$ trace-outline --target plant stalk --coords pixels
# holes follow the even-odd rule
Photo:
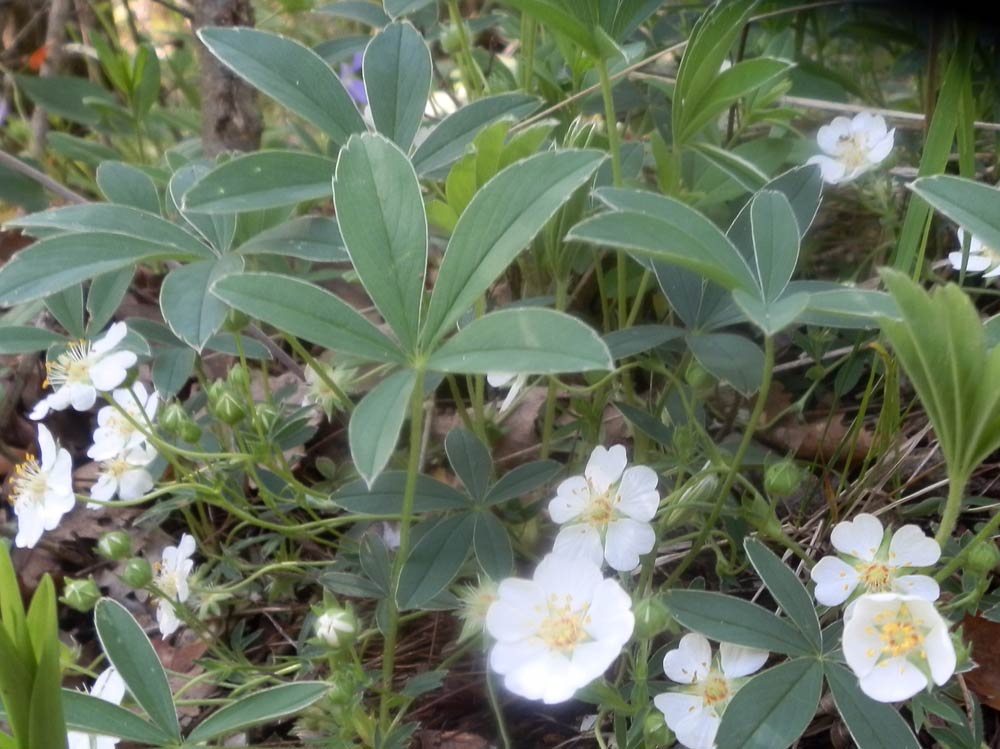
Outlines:
[[[942,548],[953,533],[960,513],[968,479],[963,476],[949,479],[949,490],[941,520],[935,539]]]

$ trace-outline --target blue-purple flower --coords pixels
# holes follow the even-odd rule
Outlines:
[[[359,106],[363,107],[368,104],[368,99],[367,94],[362,76],[363,54],[359,52],[353,56],[351,64],[341,64],[339,76],[346,89],[352,98]]]

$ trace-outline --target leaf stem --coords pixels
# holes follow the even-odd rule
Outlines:
[[[387,733],[391,722],[389,711],[392,694],[392,682],[395,652],[399,626],[398,585],[401,571],[409,549],[411,528],[418,472],[419,474],[424,411],[423,407],[425,370],[418,367],[410,404],[410,420],[409,455],[400,523],[400,534],[399,545],[393,562],[390,584],[390,595],[387,600],[387,618],[382,659],[382,690],[380,698],[379,721],[383,736]]]
[[[961,509],[967,483],[967,478],[964,476],[951,478],[949,482],[949,490],[941,520],[935,539],[942,548],[954,531]]]
[[[669,588],[676,584],[684,572],[703,548],[708,538],[721,516],[727,498],[761,419],[771,383],[775,360],[775,346],[772,336],[764,336],[764,349],[765,359],[761,385],[754,406],[744,430],[744,434],[731,463],[725,479],[720,489],[711,512],[692,544],[691,548],[674,570],[667,581],[665,587]]]

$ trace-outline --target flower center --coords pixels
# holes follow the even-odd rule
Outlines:
[[[701,692],[705,705],[711,707],[727,702],[730,696],[730,692],[728,680],[723,676],[713,671],[709,675],[703,683]]]
[[[179,581],[177,572],[166,570],[162,563],[158,562],[154,564],[155,579],[156,585],[167,599],[176,599],[178,594]]]
[[[14,467],[14,474],[9,480],[12,486],[12,493],[10,499],[11,504],[16,504],[21,501],[38,502],[43,499],[48,487],[48,478],[47,473],[43,472],[41,467],[34,455],[28,453],[25,460]]]
[[[114,479],[119,480],[131,467],[129,463],[123,458],[119,457],[105,462],[102,465],[104,470],[103,472]]]
[[[78,384],[90,383],[91,353],[90,343],[84,340],[80,340],[70,344],[66,352],[57,357],[56,361],[46,363],[47,377],[45,383],[55,388],[67,383]]]
[[[557,596],[553,593],[549,599],[547,616],[539,626],[538,635],[549,647],[568,655],[572,653],[576,646],[589,638],[584,626],[590,622],[590,618],[585,609],[578,611],[572,611],[572,597],[568,595],[564,597],[564,603],[559,605]]]
[[[605,530],[614,518],[615,514],[614,502],[615,498],[613,490],[609,490],[599,495],[592,494],[591,499],[584,513],[584,522],[599,530]]]
[[[926,630],[921,619],[914,619],[908,607],[904,604],[895,611],[884,611],[874,616],[874,628],[882,644],[880,650],[871,649],[866,653],[870,657],[879,656],[883,662],[891,658],[916,656],[921,659],[926,659],[924,648]],[[868,633],[872,634],[872,628],[868,628]]]
[[[870,592],[883,592],[891,590],[891,583],[893,575],[893,569],[885,564],[877,563],[858,566],[859,576],[861,581]]]
[[[845,135],[840,137],[839,144],[841,147],[839,159],[848,169],[852,170],[865,167],[869,164],[869,160],[866,148],[862,138],[857,135]]]

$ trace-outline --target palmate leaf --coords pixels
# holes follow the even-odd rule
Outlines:
[[[363,75],[373,121],[378,132],[391,139],[404,151],[409,150],[422,120],[431,86],[432,72],[431,54],[421,34],[409,23],[393,22],[384,28],[371,42],[366,49],[363,62]]]

